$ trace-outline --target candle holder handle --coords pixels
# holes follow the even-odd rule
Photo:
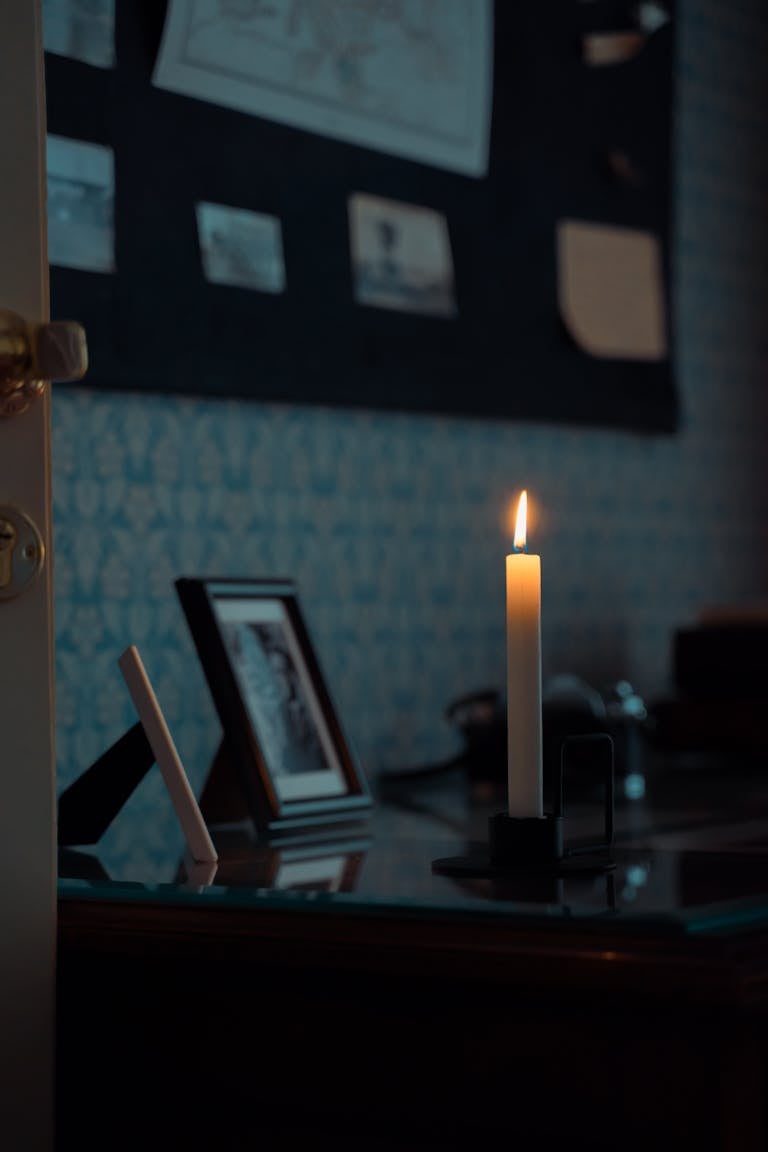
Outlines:
[[[565,772],[570,755],[579,748],[586,746],[602,761],[604,808],[604,828],[603,839],[591,845],[577,847],[569,849],[569,857],[584,854],[604,853],[609,854],[613,846],[615,797],[614,744],[612,737],[607,733],[585,733],[565,737],[562,742],[558,773],[554,816],[564,818],[564,786]]]
[[[604,872],[613,870],[615,863],[611,855],[614,835],[614,753],[612,737],[606,733],[588,733],[566,737],[562,742],[555,789],[553,811],[541,817],[513,817],[502,811],[489,817],[489,834],[487,850],[474,855],[454,857],[433,861],[433,870],[446,875],[502,875],[515,872],[546,873],[557,875],[587,871]],[[566,847],[564,841],[565,803],[564,799],[566,769],[577,750],[582,755],[585,748],[598,759],[602,771],[604,795],[604,826],[602,838],[594,843]]]

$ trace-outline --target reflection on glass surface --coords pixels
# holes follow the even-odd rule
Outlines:
[[[458,879],[433,873],[432,862],[482,845],[491,808],[473,800],[469,791],[449,783],[377,805],[369,819],[338,829],[268,842],[258,838],[249,826],[212,829],[220,858],[215,874],[197,885],[187,871],[177,845],[169,845],[167,862],[149,861],[138,842],[134,853],[105,863],[98,852],[69,851],[60,855],[60,892],[62,900],[88,897],[135,898],[138,888],[147,901],[216,903],[239,908],[288,907],[298,910],[309,900],[315,910],[327,908],[389,915],[408,914],[579,922],[611,918],[614,923],[656,932],[722,931],[746,923],[768,923],[768,822],[755,818],[768,788],[746,801],[741,793],[741,824],[728,811],[719,788],[708,790],[699,781],[686,800],[679,795],[680,781],[663,785],[663,806],[654,780],[645,798],[632,801],[618,796],[613,873],[581,872],[558,877],[511,874]],[[602,817],[601,806],[587,802],[568,811],[566,840],[574,845],[592,839]]]
[[[628,800],[640,800],[645,794],[645,777],[640,773],[632,772],[625,777],[623,782],[624,794]]]

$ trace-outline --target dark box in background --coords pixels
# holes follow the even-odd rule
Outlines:
[[[675,689],[682,695],[715,699],[763,699],[768,697],[768,621],[764,623],[715,623],[680,629],[675,634],[673,644],[673,674]]]

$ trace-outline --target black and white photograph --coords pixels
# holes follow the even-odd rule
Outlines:
[[[44,47],[46,51],[102,68],[112,68],[115,61],[114,35],[115,13],[115,0],[42,0]]]
[[[102,273],[110,273],[115,271],[114,244],[114,153],[109,147],[49,134],[47,140],[48,255],[51,265]]]
[[[196,213],[202,263],[205,277],[209,282],[276,294],[285,291],[285,278],[281,226],[278,217],[208,202],[197,202]]]
[[[322,775],[323,779],[314,781],[316,790],[326,795],[344,791],[344,784],[330,739],[325,731],[322,717],[313,705],[306,676],[291,640],[290,625],[286,619],[230,619],[222,623],[222,632],[269,770],[282,796],[289,797],[292,790],[291,778]],[[267,602],[262,606],[265,617],[280,613],[280,605]],[[220,614],[237,613],[237,602],[219,606]]]
[[[308,771],[325,771],[327,767],[317,735],[309,720],[306,703],[302,695],[295,666],[292,662],[280,627],[273,622],[255,623],[232,621],[223,625],[222,631],[254,723],[258,728],[261,746],[275,776],[292,775]]]
[[[456,315],[453,264],[447,222],[443,215],[431,209],[363,194],[354,194],[349,199],[349,223],[354,293],[357,303],[389,309],[448,317]]]

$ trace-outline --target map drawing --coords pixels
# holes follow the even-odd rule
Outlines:
[[[170,0],[154,79],[156,86],[329,137],[478,177],[486,173],[491,99],[493,22],[491,0]]]

